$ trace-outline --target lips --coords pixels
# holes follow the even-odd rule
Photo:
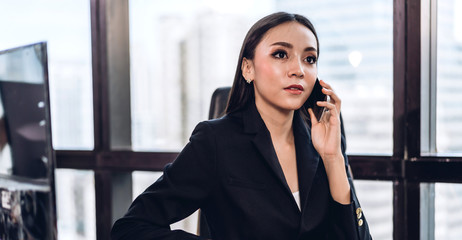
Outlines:
[[[291,94],[298,95],[302,94],[302,93],[304,90],[303,86],[298,84],[294,84],[289,86],[283,89],[285,90],[285,91],[290,93]]]
[[[296,90],[303,91],[304,89],[302,85],[296,84],[292,84],[294,85],[291,85],[283,89],[290,90]]]

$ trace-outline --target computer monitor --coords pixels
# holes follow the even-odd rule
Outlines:
[[[51,138],[50,112],[47,61],[47,44],[42,42],[7,50],[0,51],[0,190],[1,194],[0,217],[0,239],[56,239],[56,213],[54,187],[54,167],[55,161]]]

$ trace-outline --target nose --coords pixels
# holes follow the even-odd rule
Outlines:
[[[289,77],[293,77],[302,78],[304,77],[305,73],[304,74],[303,63],[299,60],[295,59],[293,60],[292,60],[290,64],[290,68],[288,73]]]

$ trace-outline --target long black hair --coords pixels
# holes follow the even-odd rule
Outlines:
[[[307,18],[301,15],[282,12],[278,12],[269,15],[256,22],[249,30],[243,42],[240,53],[236,70],[233,84],[227,106],[226,111],[227,114],[234,112],[246,106],[251,99],[254,99],[254,87],[253,83],[247,84],[242,74],[241,66],[244,58],[251,60],[254,58],[256,48],[267,31],[283,23],[292,21],[297,22],[307,27],[315,36],[317,44],[317,53],[319,57],[319,43],[317,35],[313,25]]]

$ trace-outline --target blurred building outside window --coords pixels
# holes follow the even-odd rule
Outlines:
[[[319,1],[278,0],[232,1],[193,1],[177,0],[168,2],[160,1],[131,0],[129,4],[130,14],[130,37],[132,109],[132,137],[133,149],[137,151],[179,151],[184,146],[197,123],[207,119],[211,96],[214,90],[219,87],[232,85],[240,48],[246,33],[253,23],[267,14],[278,11],[298,13],[307,16],[314,24],[320,40],[319,77],[331,83],[342,99],[342,113],[345,124],[349,153],[391,155],[392,150],[393,60],[393,2],[381,0],[368,1],[360,0],[346,2],[337,0]],[[358,182],[357,191],[361,193],[361,201],[371,209],[366,213],[370,223],[374,239],[392,239],[392,192],[390,182]],[[145,188],[158,178],[152,177],[134,182],[134,190],[139,183]],[[186,223],[192,227],[196,223]],[[373,198],[379,195],[384,198]]]
[[[436,153],[443,155],[460,155],[462,152],[462,1],[454,0],[440,0],[436,2],[437,6],[436,24],[437,32],[437,45],[436,78],[437,82],[436,95]],[[462,184],[440,183],[435,183],[435,239],[440,240],[444,239],[449,240],[462,239],[462,196]]]
[[[91,47],[90,1],[58,0],[1,0],[0,5],[0,29],[2,29],[2,36],[0,40],[0,49],[2,50],[41,41],[47,41],[49,80],[53,145],[55,149],[64,149],[89,150],[93,149],[93,109]]]
[[[91,48],[90,1],[56,0],[38,0],[34,1],[22,0],[1,0],[0,5],[0,27],[2,34],[0,41],[0,49],[2,50],[41,41],[47,41],[49,80],[53,145],[55,149],[78,150],[93,150],[93,116]],[[58,239],[70,239],[81,240],[96,239],[96,222],[93,172],[86,171],[58,169],[55,173],[56,185]]]
[[[454,0],[439,0],[437,3],[437,64],[436,68],[437,74],[437,92],[436,139],[438,153],[453,153],[462,154],[462,1]]]
[[[442,183],[435,183],[435,240],[457,240],[462,239],[462,230],[461,226],[462,220],[462,184]]]
[[[57,169],[55,172],[57,211],[58,239],[73,240],[87,240],[96,239],[96,221],[94,177],[93,171],[85,170]]]

